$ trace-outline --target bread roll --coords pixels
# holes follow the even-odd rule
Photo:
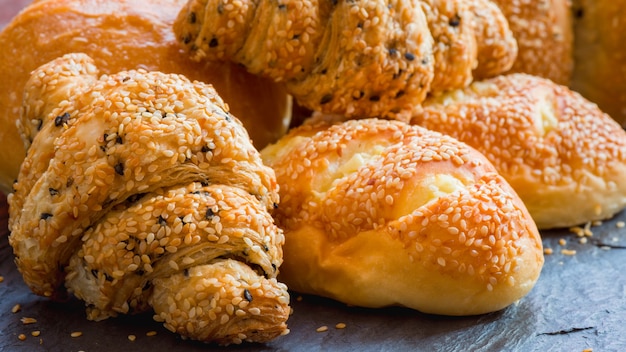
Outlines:
[[[249,131],[255,145],[259,148],[281,136],[288,128],[290,113],[290,99],[282,87],[269,81],[249,74],[236,65],[192,62],[179,46],[174,37],[172,26],[178,12],[185,2],[181,0],[125,0],[115,1],[93,0],[40,0],[27,7],[10,22],[0,33],[0,47],[4,48],[0,60],[0,120],[3,126],[0,130],[0,139],[8,148],[0,148],[0,191],[8,193],[17,176],[19,167],[25,155],[15,124],[22,101],[22,89],[32,70],[53,59],[70,52],[82,52],[91,56],[102,73],[111,73],[123,70],[139,68],[182,74],[191,79],[213,84],[235,115],[239,117]]]
[[[274,170],[264,165],[241,122],[226,110],[226,105],[210,84],[189,81],[185,76],[140,69],[100,75],[92,59],[84,54],[67,54],[36,69],[27,83],[23,125],[36,124],[27,138],[32,140],[12,193],[8,196],[10,238],[16,264],[26,283],[34,293],[53,299],[65,298],[65,288],[87,304],[89,319],[97,320],[120,314],[154,310],[156,320],[164,323],[165,327],[188,338],[223,344],[267,341],[288,332],[286,324],[290,311],[287,287],[275,279],[282,261],[283,233],[275,224],[269,211],[279,202]],[[28,112],[42,119],[30,119]]]
[[[626,128],[626,51],[624,47],[622,29],[626,24],[626,1],[620,0],[575,0],[573,6],[575,15],[574,20],[575,37],[574,42],[574,49],[575,63],[571,87],[588,99],[598,104],[600,108]]]
[[[518,55],[509,73],[525,73],[546,78],[563,85],[569,85],[574,64],[573,43],[574,39],[571,4],[571,0],[490,0],[498,5],[507,19],[511,30],[518,44]]]
[[[275,219],[285,232],[284,262],[279,276],[292,290],[326,296],[353,305],[372,307],[399,305],[429,313],[451,315],[473,315],[499,310],[522,298],[534,286],[543,265],[542,243],[536,227],[520,198],[484,156],[467,145],[442,134],[396,121],[365,119],[331,125],[321,122],[303,125],[261,151],[263,160],[275,169],[280,189],[281,203],[275,214]]]
[[[522,198],[539,228],[569,227],[591,221],[609,218],[624,208],[626,204],[626,132],[596,105],[564,86],[558,85],[549,80],[524,74],[511,74],[475,83],[465,89],[452,91],[439,97],[427,99],[423,105],[423,111],[413,116],[412,123],[451,135],[481,151],[495,166]]]

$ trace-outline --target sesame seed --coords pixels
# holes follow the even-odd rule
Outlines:
[[[328,331],[328,326],[321,326],[317,328],[316,331],[317,332],[324,332]]]
[[[21,322],[25,325],[33,324],[37,322],[37,320],[33,318],[27,317],[23,317],[22,319],[21,317]]]
[[[132,342],[134,342],[136,339],[136,335],[130,334],[132,335],[128,335],[128,340]]]
[[[83,334],[82,332],[78,331],[73,331],[75,332],[71,332],[70,335],[73,338],[81,337]]]
[[[150,337],[158,335],[157,334],[157,332],[155,331],[148,331],[146,334],[146,336]]]
[[[25,341],[26,339],[26,335],[22,333],[18,335],[18,339],[22,341]]]
[[[346,326],[346,324],[344,323],[337,323],[335,326],[336,329],[344,329]]]
[[[11,310],[12,313],[16,313],[20,311],[21,309],[21,305],[19,304],[17,304],[13,306]]]

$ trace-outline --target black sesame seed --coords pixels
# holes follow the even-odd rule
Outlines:
[[[253,298],[249,290],[248,289],[244,289],[244,298],[249,302],[250,302],[254,299]]]
[[[218,46],[218,42],[217,38],[213,37],[210,41],[209,43],[209,47],[213,48],[214,47]]]
[[[321,70],[320,73],[324,75],[325,74],[327,73],[327,69],[325,68]]]
[[[122,81],[123,82],[125,82],[131,79],[129,76],[127,76],[123,78]]]
[[[195,24],[197,19],[196,17],[196,13],[194,12],[190,12],[189,15],[188,19],[189,23],[194,24]]]
[[[50,213],[42,213],[40,216],[41,219],[46,220],[54,215]]]
[[[55,196],[59,194],[59,191],[53,188],[49,188],[49,193],[51,196]]]
[[[395,98],[399,98],[403,96],[405,93],[405,91],[404,90],[400,90],[396,93]]]
[[[67,181],[66,182],[66,187],[69,187],[73,185],[74,181],[73,177],[68,177]]]
[[[377,102],[380,101],[380,96],[376,95],[374,95],[369,97],[369,101],[373,102]]]
[[[136,202],[145,196],[146,193],[137,193],[139,194],[135,194],[128,197],[126,201],[128,204],[132,204]]]
[[[94,269],[93,270],[92,268],[91,273],[96,279],[98,276],[98,270]]]
[[[113,281],[113,277],[106,273],[104,273],[105,279],[106,281],[111,282]]]
[[[120,162],[114,166],[115,172],[119,175],[123,176],[124,174],[124,164]]]
[[[212,208],[208,208],[205,214],[205,219],[209,220],[213,218],[215,215],[214,210],[213,212]]]
[[[358,96],[353,96],[353,97],[354,100],[358,100],[364,97],[365,96],[365,92],[363,91],[359,91]]]
[[[407,59],[409,61],[413,61],[415,59],[415,55],[411,53],[408,52],[404,54],[405,59]]]
[[[162,226],[166,226],[167,224],[166,219],[161,216],[163,215],[159,215],[158,220],[158,224]]]
[[[394,48],[390,48],[389,50],[388,48],[388,52],[390,56],[395,57],[397,55],[398,51],[398,50]]]
[[[190,276],[190,273],[188,268],[185,268],[183,271],[184,276],[187,278]]]
[[[279,4],[278,7],[279,10],[284,10],[286,9],[286,5],[284,4]]]
[[[70,114],[67,112],[63,114],[56,117],[55,120],[55,126],[58,127],[59,127],[65,124],[69,121],[70,117]]]
[[[330,94],[326,94],[321,98],[320,103],[321,105],[325,104],[329,102],[333,99],[333,96]]]
[[[460,24],[461,19],[459,15],[457,14],[455,14],[451,19],[450,17],[449,24],[450,26],[455,27],[459,26]]]
[[[191,36],[187,34],[188,35],[183,36],[182,40],[184,44],[189,44],[192,40]]]
[[[123,144],[123,140],[121,136],[117,136],[116,139],[116,144]]]
[[[212,150],[207,146],[206,145],[201,148],[201,152],[206,153]]]
[[[41,119],[36,120],[38,121],[37,127],[37,131],[40,131],[43,125],[43,120]]]

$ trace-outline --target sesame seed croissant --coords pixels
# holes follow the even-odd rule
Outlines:
[[[465,86],[471,82],[474,72],[481,78],[509,70],[517,53],[516,43],[501,10],[486,0],[458,0],[324,1],[308,0],[254,1],[190,0],[179,14],[174,26],[178,40],[186,46],[195,60],[219,60],[236,62],[246,67],[249,72],[285,82],[287,88],[300,105],[312,110],[346,115],[408,119],[409,112],[429,94]]]
[[[251,341],[263,342],[288,332],[286,324],[290,309],[287,287],[275,279],[282,261],[283,232],[275,225],[269,212],[279,201],[274,171],[264,164],[240,121],[228,112],[228,108],[210,85],[190,81],[181,75],[135,70],[100,76],[90,57],[83,54],[68,54],[38,68],[27,83],[21,125],[28,151],[13,192],[9,195],[11,243],[18,268],[34,293],[56,299],[65,297],[64,286],[88,305],[88,318],[96,320],[123,313],[132,313],[155,309],[155,319],[184,337],[223,344]]]
[[[465,144],[448,136],[402,122],[379,119],[362,119],[332,124],[319,120],[293,129],[275,144],[260,151],[266,163],[275,169],[280,188],[281,204],[274,215],[285,234],[284,261],[279,278],[293,290],[327,296],[349,304],[370,307],[401,305],[429,313],[452,315],[470,315],[496,311],[516,302],[531,290],[538,278],[544,261],[541,240],[537,228],[520,198],[483,155]]]

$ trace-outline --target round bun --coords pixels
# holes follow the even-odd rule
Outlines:
[[[282,87],[266,79],[255,77],[236,65],[226,64],[193,62],[177,43],[173,31],[173,23],[179,11],[185,4],[185,0],[149,0],[137,1],[125,0],[105,2],[96,0],[41,0],[31,4],[16,16],[0,33],[0,45],[3,49],[3,54],[0,58],[0,120],[3,126],[0,130],[0,140],[11,148],[0,148],[0,192],[9,193],[18,173],[19,167],[25,156],[24,147],[15,126],[15,122],[20,113],[24,85],[32,70],[47,62],[70,52],[82,52],[91,56],[102,73],[112,73],[124,70],[142,68],[151,71],[183,74],[190,79],[212,84],[229,106],[231,112],[241,120],[249,131],[256,147],[260,148],[284,134],[289,124],[291,100]]]
[[[294,291],[322,295],[353,305],[368,307],[400,305],[428,313],[451,315],[473,315],[499,310],[520,299],[531,290],[539,276],[544,261],[540,236],[522,201],[484,156],[465,144],[445,135],[397,121],[363,119],[330,125],[322,121],[304,125],[291,131],[277,143],[261,150],[263,161],[275,169],[280,189],[281,205],[275,210],[275,218],[285,235],[284,260],[279,277]]]
[[[626,132],[596,105],[564,86],[558,85],[550,80],[524,74],[511,74],[475,83],[465,89],[452,91],[439,97],[429,99],[424,103],[422,112],[413,116],[412,123],[450,135],[478,149],[491,161],[524,201],[539,228],[566,227],[611,217],[626,207]]]
[[[574,5],[574,29],[575,33],[574,46],[575,63],[571,87],[588,99],[598,104],[600,108],[621,124],[626,127],[626,50],[623,43],[623,35],[621,30],[626,24],[626,1],[620,0],[575,0]]]
[[[510,71],[531,74],[550,79],[559,84],[568,85],[570,82],[574,63],[573,59],[573,27],[570,0],[533,0],[529,1],[511,0],[491,0],[499,6],[507,19],[518,45],[518,55]]]

